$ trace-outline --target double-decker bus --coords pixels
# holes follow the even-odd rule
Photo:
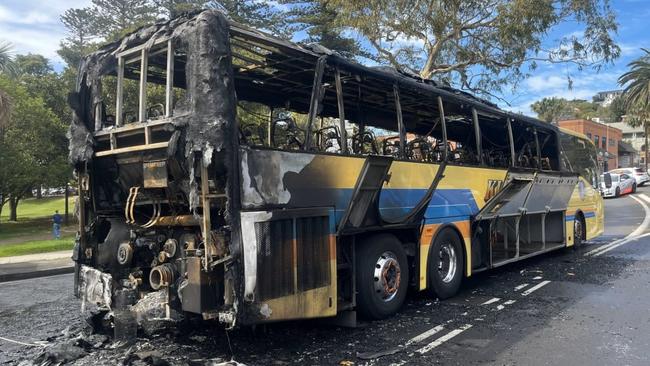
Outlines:
[[[85,57],[80,65],[77,89],[69,98],[75,115],[70,132],[70,158],[79,181],[79,233],[75,249],[75,289],[84,307],[92,305],[119,314],[137,314],[133,319],[174,318],[176,314],[193,313],[231,326],[295,319],[339,316],[340,321],[354,321],[357,313],[374,320],[387,317],[399,310],[408,291],[426,291],[443,300],[456,294],[463,279],[473,274],[560,248],[577,245],[603,232],[603,215],[593,143],[583,137],[532,118],[503,111],[491,103],[445,85],[386,68],[365,67],[318,45],[298,45],[237,24],[215,11],[203,11],[146,27]]]

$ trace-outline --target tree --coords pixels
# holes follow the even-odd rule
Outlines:
[[[408,0],[371,0],[363,1],[329,0],[338,14],[337,21],[341,26],[355,29],[374,48],[374,58],[380,62],[387,62],[396,67],[414,72],[426,79],[433,78],[452,82],[465,89],[491,94],[506,84],[515,84],[521,80],[541,62],[560,63],[573,63],[580,68],[589,67],[599,68],[611,62],[621,54],[611,35],[617,30],[614,12],[609,8],[607,0],[545,0],[450,0],[430,1]],[[582,36],[566,35],[550,45],[546,36],[554,27],[566,23],[580,24],[583,28]]]
[[[626,119],[629,124],[634,127],[639,126],[643,124],[644,128],[645,142],[645,157],[644,157],[646,172],[648,168],[648,121],[650,118],[650,51],[643,49],[644,55],[628,64],[630,70],[619,77],[618,82],[621,86],[625,86],[621,97],[623,100],[628,114],[630,118]]]
[[[285,15],[283,11],[271,2],[252,0],[211,0],[206,3],[206,7],[220,10],[233,20],[239,23],[255,28],[268,31],[278,36],[289,38],[291,34],[291,29],[287,27],[288,23]]]
[[[14,62],[17,74],[21,75],[44,76],[51,73],[54,71],[52,67],[49,63],[48,59],[41,55],[37,54],[28,53],[27,55],[16,55]]]
[[[205,8],[209,0],[153,0],[155,7],[161,10],[161,15],[169,19],[177,16],[184,12],[187,12]]]
[[[537,114],[539,119],[549,123],[553,122],[557,122],[560,118],[565,116],[569,110],[569,105],[567,101],[562,98],[552,97],[550,98],[545,98],[532,104],[531,109]]]
[[[605,118],[607,113],[600,113],[598,104],[585,100],[579,99],[575,99],[568,102],[569,114],[571,118],[585,119],[590,120],[596,117]]]
[[[12,50],[12,44],[5,42],[0,42],[0,74],[4,73],[5,74],[11,75],[15,74],[15,69],[13,60],[11,52]]]
[[[612,101],[607,110],[608,118],[611,122],[616,122],[621,121],[622,117],[626,114],[626,110],[625,101],[623,97],[617,96]]]
[[[156,20],[157,11],[152,2],[148,0],[92,0],[93,5],[89,15],[90,28],[107,41],[113,41],[140,27]]]
[[[92,8],[83,8],[79,9],[69,9],[64,12],[60,19],[68,31],[68,35],[60,44],[61,48],[57,52],[64,60],[68,65],[76,67],[79,63],[83,55],[87,53],[94,47],[93,42],[97,37],[97,25],[94,19],[95,15]]]
[[[0,89],[0,139],[2,138],[3,132],[7,127],[9,122],[11,111],[11,100],[8,94],[4,90]],[[11,54],[11,45],[8,43],[0,43],[0,75],[4,74],[13,75],[15,71]],[[0,205],[5,197],[3,197],[0,190]]]
[[[306,32],[308,36],[304,41],[318,43],[328,48],[336,51],[345,57],[352,58],[359,56],[369,57],[370,56],[360,45],[356,39],[345,36],[342,27],[335,22],[338,16],[337,10],[330,5],[330,0],[303,1],[301,0],[281,0],[282,4],[289,5],[290,7],[286,14],[293,31],[302,31]]]
[[[65,135],[65,126],[45,104],[41,98],[31,96],[21,81],[0,76],[0,90],[4,90],[11,99],[13,104],[8,124],[1,131],[0,144],[0,205],[5,203],[9,199],[11,212],[9,220],[15,220],[17,216],[16,209],[19,201],[35,186],[46,183],[61,184],[68,180],[69,172],[65,151],[66,142]]]

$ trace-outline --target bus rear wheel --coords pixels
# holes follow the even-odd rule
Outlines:
[[[401,243],[395,236],[388,234],[381,234],[370,237],[359,243],[356,253],[357,263],[356,273],[357,299],[357,308],[361,316],[367,319],[383,319],[396,313],[405,301],[409,280],[409,270],[406,254]]]
[[[436,237],[429,251],[427,271],[428,277],[428,287],[432,293],[440,299],[445,299],[454,296],[459,290],[462,280],[464,268],[464,255],[460,239],[454,230],[445,227]]]

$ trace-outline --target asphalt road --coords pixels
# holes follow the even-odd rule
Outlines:
[[[112,364],[213,364],[231,360],[251,365],[314,364],[341,364],[345,361],[371,365],[470,365],[477,364],[500,365],[650,365],[650,292],[650,236],[628,241],[623,239],[635,230],[642,235],[650,230],[637,230],[645,218],[645,210],[639,202],[628,196],[606,200],[606,234],[577,251],[560,251],[478,275],[465,282],[459,296],[439,303],[424,294],[412,294],[400,314],[388,320],[364,323],[355,329],[336,327],[326,320],[293,322],[243,329],[227,333],[216,325],[190,321],[178,329],[138,340],[134,346],[120,346],[102,335],[84,336],[84,320],[78,311],[79,303],[72,295],[72,276],[66,275],[12,282],[0,283],[0,364],[37,363],[60,361],[66,357],[81,365]],[[644,187],[634,196],[650,205],[650,188]]]

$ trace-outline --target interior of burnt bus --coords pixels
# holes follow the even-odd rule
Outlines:
[[[497,109],[487,102],[435,83],[414,78],[386,68],[365,68],[339,58],[334,62],[322,62],[320,90],[314,90],[314,76],[319,69],[320,54],[258,34],[249,29],[232,26],[230,40],[239,114],[240,143],[258,147],[351,155],[389,155],[399,160],[440,163],[443,149],[449,150],[449,164],[503,168],[514,167],[547,170],[559,170],[555,130],[529,120],[523,121],[507,114],[474,108],[472,104],[483,104],[489,109]],[[171,40],[160,39],[149,49],[134,47],[118,54],[118,66],[102,77],[101,99],[95,102],[97,157],[121,151],[164,146],[172,135],[164,126],[167,118],[183,112],[186,85],[185,72],[186,52]],[[443,100],[448,146],[443,146],[440,113],[434,92],[422,93],[426,84],[447,92]],[[110,133],[116,127],[132,127],[128,133]],[[509,128],[515,145],[510,147]],[[146,127],[135,122],[148,122]],[[400,124],[404,135],[400,136]]]
[[[534,177],[530,172],[561,171],[557,130],[536,120],[503,112],[490,103],[446,86],[400,73],[392,69],[362,67],[317,46],[299,46],[232,23],[230,30],[230,42],[236,91],[240,144],[258,148],[353,156],[386,155],[398,160],[440,164],[446,158],[449,165],[492,168],[529,172],[519,175],[519,180],[511,184],[513,194],[529,190]],[[117,54],[117,67],[103,75],[100,90],[101,97],[94,101],[96,157],[112,157],[124,152],[144,151],[149,160],[164,159],[167,150],[179,136],[177,131],[169,126],[169,119],[184,114],[187,95],[185,66],[188,56],[182,45],[164,37],[155,41],[149,49],[143,45],[124,50]],[[476,242],[474,268],[479,270],[564,244],[564,211],[558,207],[556,211],[533,212],[524,216],[483,215],[474,228]],[[144,213],[136,207],[132,219],[145,225],[154,216],[170,216],[174,213],[187,212],[187,208],[175,207],[165,196],[170,193],[161,191],[160,197],[154,197],[161,205]],[[110,174],[115,162],[110,159],[96,162],[102,175]],[[99,209],[117,209],[124,201],[98,200]],[[175,177],[187,173],[178,166],[168,166],[171,187]],[[133,179],[123,186],[135,186],[140,176],[123,176],[119,179]],[[129,164],[128,158],[116,157],[123,166]],[[110,195],[107,187],[98,194]],[[481,243],[490,243],[486,249]]]

